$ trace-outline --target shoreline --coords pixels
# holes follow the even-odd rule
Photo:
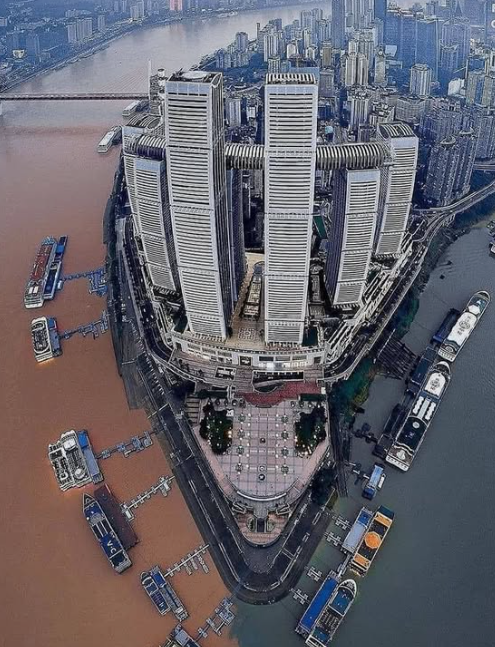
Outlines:
[[[442,258],[454,242],[476,228],[481,227],[488,221],[495,208],[495,197],[492,193],[478,204],[457,214],[451,226],[440,228],[432,240],[430,244],[420,271],[398,308],[405,306],[405,313],[399,316],[396,312],[383,334],[387,334],[387,329],[393,326],[400,329],[399,339],[403,339],[411,329],[417,315],[422,295],[427,287],[432,271],[436,269]],[[358,387],[353,397],[349,400],[348,404],[339,411],[339,415],[350,422],[350,430],[353,430],[355,417],[364,413],[369,397],[370,390],[376,378],[380,373],[376,370],[374,353],[378,343],[369,354],[363,357],[348,379],[337,383],[341,385],[348,383],[359,372],[359,368],[369,364],[366,374],[358,382]],[[363,400],[363,391],[367,393]],[[468,212],[467,221],[461,222],[465,219]]]
[[[22,84],[46,75],[51,72],[61,70],[87,53],[94,48],[98,48],[92,55],[96,54],[106,46],[136,31],[145,31],[172,24],[198,21],[202,22],[213,19],[222,19],[230,16],[230,14],[241,14],[253,12],[266,11],[300,5],[322,4],[321,0],[291,0],[263,7],[234,8],[229,11],[224,9],[200,14],[187,15],[176,18],[167,17],[156,21],[138,24],[129,23],[129,27],[122,32],[90,44],[76,53],[72,52],[68,57],[59,59],[48,66],[33,72],[22,78],[6,84],[0,91],[0,102],[2,93],[7,93]],[[204,56],[210,57],[214,54],[210,52]]]

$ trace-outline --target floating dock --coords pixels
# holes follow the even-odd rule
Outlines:
[[[77,431],[71,430],[62,434],[59,440],[54,443],[48,445],[48,457],[51,463],[59,486],[62,492],[74,487],[81,487],[91,482],[96,483],[101,482],[103,478],[96,461],[89,439],[87,431]]]

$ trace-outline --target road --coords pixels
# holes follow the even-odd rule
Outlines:
[[[266,547],[253,546],[244,539],[234,519],[228,502],[219,488],[208,463],[187,421],[180,414],[182,403],[169,389],[154,357],[167,361],[168,351],[161,341],[152,312],[146,297],[144,283],[136,261],[130,229],[123,218],[116,220],[115,227],[119,280],[122,291],[120,302],[109,308],[110,316],[125,303],[126,324],[123,331],[127,346],[134,345],[133,359],[121,366],[123,377],[129,380],[128,389],[142,388],[139,400],[146,410],[151,423],[170,461],[182,493],[206,543],[210,545],[211,554],[226,585],[240,600],[255,604],[270,604],[284,598],[296,584],[327,528],[329,519],[327,510],[311,502],[308,492],[302,497],[281,536],[274,544]],[[116,326],[112,324],[112,333],[115,334]],[[133,379],[128,378],[132,371]]]

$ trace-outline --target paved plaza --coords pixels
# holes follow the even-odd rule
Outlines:
[[[235,491],[258,500],[282,499],[284,494],[291,489],[289,500],[296,498],[314,471],[328,445],[328,438],[319,444],[312,456],[298,455],[295,450],[294,424],[299,418],[301,411],[309,412],[314,403],[302,402],[287,399],[270,407],[261,407],[245,402],[243,407],[239,403],[228,407],[233,417],[233,436],[231,448],[224,455],[214,455],[205,441],[200,440],[220,484],[225,483],[225,476]],[[200,410],[205,405],[203,400]]]

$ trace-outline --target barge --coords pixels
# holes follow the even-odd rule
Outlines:
[[[375,513],[367,530],[364,534],[350,562],[350,569],[356,574],[363,577],[368,571],[392,525],[394,518],[394,513],[381,505]]]

